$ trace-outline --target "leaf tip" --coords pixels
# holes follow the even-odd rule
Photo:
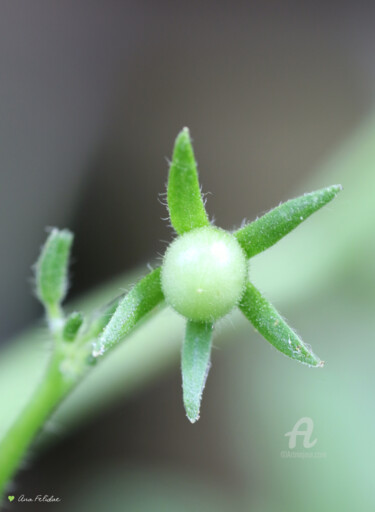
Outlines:
[[[104,353],[105,352],[101,349],[97,350],[93,350],[92,355],[93,358],[96,359],[103,355]]]
[[[199,420],[200,416],[200,410],[199,405],[192,403],[186,403],[185,401],[185,407],[186,415],[189,421],[193,424],[197,422]]]
[[[309,360],[302,361],[304,360],[298,360],[301,362],[312,368],[323,368],[325,365],[325,361],[320,360],[319,358],[312,353],[309,355],[313,357],[313,359],[312,361],[310,356]]]
[[[188,127],[184,127],[178,134],[176,138],[175,145],[176,148],[183,148],[187,146],[191,146],[191,142],[190,131]]]
[[[336,184],[329,187],[335,194],[336,195],[343,190],[343,186],[340,184]]]
[[[96,359],[104,355],[105,350],[103,345],[100,341],[100,339],[97,341],[99,341],[98,343],[94,343],[93,345],[92,354],[91,354],[94,359]]]

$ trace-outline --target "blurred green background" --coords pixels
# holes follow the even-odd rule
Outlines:
[[[88,310],[117,295],[140,275],[172,238],[158,194],[164,191],[174,137],[184,124],[191,128],[204,192],[208,192],[207,207],[217,224],[229,229],[295,195],[338,182],[345,187],[339,198],[270,250],[255,258],[251,268],[252,278],[327,365],[322,370],[308,369],[278,353],[236,315],[223,321],[218,330],[199,423],[191,426],[184,416],[178,360],[183,330],[182,320],[166,309],[142,327],[87,378],[49,422],[38,445],[32,449],[11,490],[15,496],[55,495],[63,500],[58,504],[8,503],[3,510],[40,510],[42,506],[65,511],[243,511],[268,512],[373,510],[375,503],[372,481],[375,457],[373,392],[375,245],[375,114],[373,110],[375,86],[374,34],[375,5],[312,2],[214,2],[185,6],[173,2],[23,1],[0,4],[0,205],[1,268],[0,435],[6,430],[42,374],[49,350],[38,304],[32,296],[30,278],[46,226],[70,227],[75,233],[71,298]],[[295,452],[321,452],[323,458],[283,458],[280,453],[289,449],[286,435],[302,416],[313,419],[315,446],[309,451],[298,438]],[[34,322],[38,325],[24,334],[20,333]]]

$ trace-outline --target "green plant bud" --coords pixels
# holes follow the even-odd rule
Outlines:
[[[83,317],[82,313],[78,312],[73,312],[67,319],[63,331],[63,337],[65,341],[74,341],[81,326],[83,322]]]
[[[203,227],[191,231],[178,238],[170,245],[165,254],[161,277],[162,288],[167,303],[182,315],[191,320],[199,322],[209,322],[222,317],[231,311],[241,298],[243,293],[247,276],[247,261],[244,253],[234,236],[224,230],[213,227]]]
[[[36,289],[38,297],[43,304],[49,307],[53,307],[59,305],[65,297],[68,285],[67,273],[70,251],[73,240],[73,234],[67,230],[59,230],[54,227],[51,231],[43,247],[39,258],[36,265]]]

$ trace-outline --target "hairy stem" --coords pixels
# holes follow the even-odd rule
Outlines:
[[[57,348],[52,356],[48,367],[46,373],[29,401],[12,426],[2,440],[0,444],[0,500],[3,495],[9,482],[12,478],[23,459],[34,438],[38,433],[47,419],[55,408],[75,385],[79,379],[79,374],[67,374],[62,371],[61,366],[65,359],[64,353]]]

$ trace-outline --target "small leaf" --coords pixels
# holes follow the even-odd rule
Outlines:
[[[41,302],[47,307],[52,308],[60,305],[65,297],[68,285],[68,281],[67,277],[68,271],[68,264],[72,242],[73,242],[73,234],[67,230],[59,230],[54,227],[51,231],[43,247],[39,258],[36,264],[36,287],[37,295]]]
[[[83,321],[83,317],[82,313],[78,312],[74,312],[69,315],[66,321],[63,330],[63,339],[70,342],[75,340],[76,337],[79,330],[82,325]]]
[[[335,185],[312,192],[286,202],[270,211],[258,219],[235,232],[236,238],[249,258],[250,258],[272,246],[295,228],[313,213],[321,208],[333,199],[342,189],[341,185]]]
[[[168,205],[171,223],[176,232],[180,235],[193,229],[210,225],[201,195],[199,184],[196,164],[188,128],[184,128],[178,136],[175,143],[171,167],[169,173],[167,192]]]
[[[186,334],[182,352],[182,369],[183,395],[184,405],[188,419],[193,423],[199,419],[199,414],[202,395],[208,373],[210,366],[210,358],[212,339],[213,323],[202,323],[187,321]]]
[[[243,297],[240,302],[239,308],[261,335],[277,349],[289,357],[308,365],[318,367],[322,367],[324,364],[303,342],[291,328],[286,323],[275,309],[260,293],[250,282],[248,282]]]
[[[164,300],[160,282],[160,268],[157,268],[140,280],[120,302],[116,310],[99,339],[94,346],[93,355],[96,357],[102,355],[124,338],[145,316],[149,312]]]

